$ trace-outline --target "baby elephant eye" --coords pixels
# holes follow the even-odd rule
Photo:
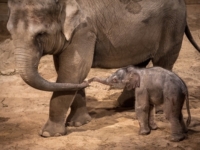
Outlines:
[[[117,79],[115,78],[113,78],[112,81],[113,83],[117,83]]]

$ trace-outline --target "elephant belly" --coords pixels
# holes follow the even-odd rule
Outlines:
[[[99,53],[101,54],[95,54],[93,63],[92,67],[109,68],[115,68],[124,67],[130,65],[136,65],[141,63],[149,59],[151,54],[149,53],[142,54],[142,53],[134,55],[135,54],[128,54],[132,52],[132,50],[126,51],[120,50],[116,51],[112,50],[113,51],[108,51],[113,54],[104,54],[106,55]]]
[[[148,89],[150,101],[151,104],[158,105],[163,104],[164,100],[163,97],[163,93],[162,88],[155,87],[151,89]]]
[[[131,37],[131,38],[126,40],[126,41],[121,40],[121,42],[117,43],[113,43],[106,37],[101,41],[97,40],[97,41],[94,54],[93,65],[92,67],[109,68],[115,68],[124,67],[130,65],[137,65],[144,62],[153,57],[159,46],[159,43],[156,42],[157,38],[152,39],[148,39],[142,38],[136,40],[135,41],[136,37]]]

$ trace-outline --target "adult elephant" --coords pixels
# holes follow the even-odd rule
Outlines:
[[[42,1],[38,0],[8,0],[9,12],[9,18],[7,27],[12,36],[13,41],[15,46],[17,66],[22,78],[31,86],[41,90],[54,91],[50,103],[49,118],[40,133],[43,137],[54,136],[66,134],[65,125],[65,119],[67,110],[71,105],[71,112],[67,120],[72,125],[79,126],[88,122],[91,118],[87,112],[86,105],[85,93],[83,89],[76,92],[70,89],[82,88],[86,84],[79,85],[86,77],[91,67],[112,68],[123,67],[129,65],[136,65],[145,66],[149,60],[152,60],[154,66],[159,66],[171,70],[178,56],[182,43],[184,32],[188,36],[192,44],[199,50],[198,47],[192,38],[186,22],[186,8],[184,0],[94,0],[46,0]],[[55,66],[58,74],[57,83],[51,83],[45,80],[37,72],[40,57],[47,54],[53,54]],[[125,99],[126,95],[124,91],[120,99]]]

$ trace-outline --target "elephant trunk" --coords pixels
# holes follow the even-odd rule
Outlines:
[[[101,78],[95,77],[88,80],[89,84],[90,83],[94,81],[107,85],[111,85],[110,84],[107,78]]]
[[[39,54],[39,52],[35,55],[29,53],[27,53],[32,51],[21,48],[17,48],[15,52],[16,58],[17,70],[20,74],[22,78],[26,83],[35,88],[40,90],[49,91],[61,91],[74,90],[78,90],[84,88],[88,86],[88,84],[87,82],[83,82],[82,84],[62,83],[56,83],[50,82],[41,77],[38,72],[38,65],[42,54]]]

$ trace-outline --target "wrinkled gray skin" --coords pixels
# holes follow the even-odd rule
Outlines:
[[[16,62],[18,70],[23,80],[33,87],[41,90],[50,91],[54,91],[50,102],[49,119],[39,134],[46,137],[66,134],[65,126],[67,109],[71,106],[71,112],[67,120],[68,125],[80,126],[91,120],[86,108],[85,93],[83,88],[77,92],[69,90],[75,90],[87,86],[86,82],[82,83],[86,77],[91,67],[112,68],[117,68],[129,65],[136,65],[145,67],[149,60],[152,60],[154,66],[160,66],[167,69],[171,69],[177,58],[180,50],[184,33],[186,34],[193,45],[198,49],[198,47],[193,40],[186,22],[186,9],[184,0],[102,0],[8,0],[9,16],[7,27],[12,36],[13,41],[15,46]],[[38,74],[38,65],[41,57],[48,54],[53,55],[55,66],[58,76],[56,83],[52,83],[45,80]],[[125,89],[118,101],[122,104],[133,95]]]
[[[171,124],[171,141],[180,141],[184,139],[187,131],[187,128],[184,122],[182,113],[182,109],[185,99],[186,101],[186,106],[188,114],[187,126],[189,126],[191,118],[189,107],[188,92],[187,88],[184,82],[175,74],[169,71],[159,67],[154,67],[146,69],[140,69],[129,66],[130,67],[119,69],[109,77],[104,79],[96,77],[89,80],[89,82],[96,81],[104,84],[109,85],[113,88],[117,88],[130,90],[135,93],[136,98],[135,105],[136,116],[137,116],[139,122],[140,128],[139,134],[144,135],[149,134],[151,130],[157,129],[157,126],[154,120],[154,106],[163,104],[164,112],[167,118]]]

